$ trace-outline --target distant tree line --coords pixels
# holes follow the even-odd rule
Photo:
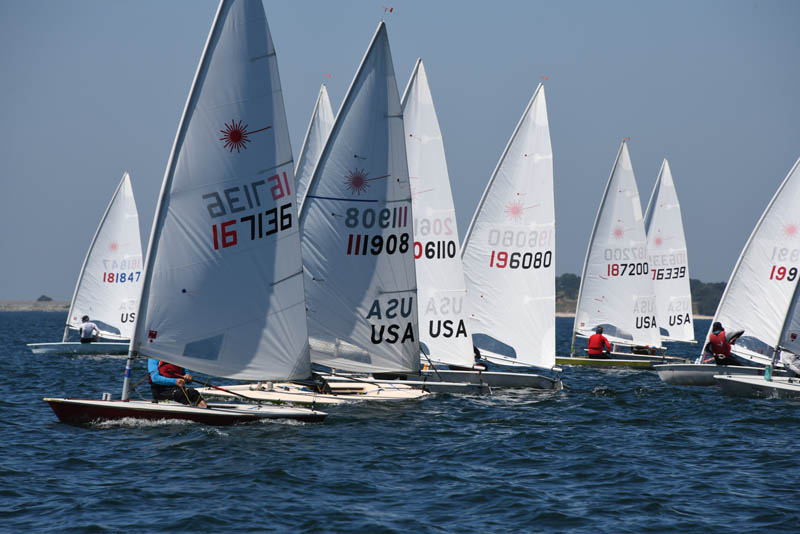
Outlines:
[[[706,283],[696,279],[690,279],[690,286],[693,304],[693,314],[713,316],[726,285],[724,282]],[[566,273],[556,278],[556,298],[558,311],[574,312],[580,285],[580,277],[571,273]]]

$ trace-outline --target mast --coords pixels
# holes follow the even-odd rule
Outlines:
[[[145,307],[145,295],[149,292],[152,276],[152,264],[157,248],[163,222],[163,209],[173,178],[177,155],[185,137],[187,125],[186,119],[190,109],[194,107],[197,96],[197,84],[208,68],[210,46],[213,41],[217,40],[222,28],[223,11],[227,12],[233,0],[221,0],[220,2],[199,63],[192,84],[181,118],[178,130],[170,154],[156,209],[144,265],[144,278],[134,331],[131,337],[125,371],[121,398],[124,402],[129,399],[132,368],[134,359],[138,353],[135,349],[137,337],[142,316],[142,312]]]
[[[582,275],[580,280],[578,296],[576,303],[576,314],[573,323],[573,333],[571,343],[570,356],[574,356],[575,352],[575,343],[577,335],[577,323],[578,315],[582,298],[583,289],[586,277],[586,271],[596,232],[599,219],[603,209],[613,177],[615,173],[621,154],[626,143],[623,139],[619,149],[608,180],[606,184],[602,198],[595,219],[589,241],[582,271]]]

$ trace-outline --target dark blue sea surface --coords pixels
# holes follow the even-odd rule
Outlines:
[[[664,385],[654,372],[564,368],[565,391],[504,390],[489,396],[438,395],[425,400],[389,405],[363,404],[326,408],[330,415],[323,424],[269,423],[218,428],[189,423],[108,424],[85,429],[59,423],[42,396],[99,397],[105,390],[119,396],[125,357],[76,357],[32,355],[25,346],[28,341],[59,341],[65,317],[62,313],[0,313],[0,532],[221,532],[291,531],[308,532],[646,532],[798,532],[800,528],[800,402],[774,399],[750,400],[723,397],[716,388],[684,388]],[[568,353],[572,320],[558,318],[558,354]],[[697,355],[698,345],[674,344],[669,354]],[[709,321],[696,321],[698,337],[705,335]]]

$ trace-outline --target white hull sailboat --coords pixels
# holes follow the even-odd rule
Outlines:
[[[461,255],[467,287],[467,307],[472,341],[485,359],[511,368],[547,369],[557,372],[555,354],[555,225],[553,182],[553,160],[544,88],[540,83],[534,92],[512,134],[491,176],[467,231]],[[561,380],[529,373],[523,378],[527,387],[546,389],[562,389]],[[509,386],[519,382],[503,372],[492,375],[491,384]]]
[[[751,376],[735,374],[729,375],[716,375],[714,378],[724,394],[732,396],[745,397],[780,398],[800,398],[800,378],[794,377],[773,377],[768,381],[762,376]]]
[[[317,376],[315,381],[308,383],[297,382],[242,384],[220,388],[203,388],[198,390],[206,398],[215,398],[234,399],[245,397],[252,402],[265,402],[277,404],[289,403],[299,405],[321,406],[346,404],[362,402],[379,402],[406,401],[420,398],[431,392],[442,393],[465,393],[478,394],[488,392],[488,386],[452,381],[447,383],[432,381],[394,381],[378,380],[363,376],[331,375],[322,373]]]
[[[454,206],[443,141],[423,61],[418,58],[401,100],[403,111],[414,220],[414,252],[420,308],[420,341],[423,367],[420,377],[432,391],[463,392],[452,385],[465,384],[489,388],[502,387],[527,387],[553,389],[557,381],[535,374],[498,372],[476,369],[467,310],[467,296]],[[515,366],[520,361],[498,357]],[[522,367],[530,370],[530,363],[523,363]],[[483,352],[484,360],[488,359],[488,353]]]
[[[765,367],[772,364],[779,345],[792,346],[792,339],[782,339],[781,327],[790,328],[793,305],[793,296],[797,288],[798,268],[794,264],[800,247],[798,243],[800,223],[795,216],[800,199],[800,160],[792,168],[776,192],[755,226],[734,267],[712,321],[721,322],[729,336],[738,331],[745,331],[732,346],[732,354],[744,365],[725,368],[714,364],[713,358],[705,351],[708,335],[704,339],[700,355],[695,363],[680,366],[664,365],[655,367],[664,382],[676,385],[718,385],[713,375],[740,374],[763,377]],[[773,373],[777,376],[784,374],[779,363]]]
[[[232,424],[268,419],[323,420],[325,413],[304,408],[233,404],[202,407],[168,402],[130,401],[132,371],[136,356],[158,360],[206,374],[232,379],[270,381],[310,378],[311,372],[294,182],[292,157],[275,52],[261,0],[221,0],[192,85],[167,166],[150,239],[141,296],[120,400],[46,399],[61,421],[75,424],[123,419],[178,419],[210,424]]]
[[[614,352],[611,359],[598,359],[579,356],[575,348],[576,337],[589,338],[598,326],[604,327],[603,334],[613,346],[644,347],[653,351],[660,351],[662,347],[656,319],[656,297],[647,257],[647,244],[639,195],[626,141],[623,140],[616,158],[599,207],[589,242],[581,278],[570,357],[558,358],[557,362],[562,365],[581,365],[623,367],[650,369],[654,362],[664,362],[666,357],[660,354],[631,354]]]
[[[797,376],[800,371],[800,304],[800,284],[795,282],[789,306],[786,312],[771,361],[764,373],[759,376],[743,376],[737,373],[727,376],[715,375],[715,379],[725,394],[737,396],[749,396],[775,398],[800,398],[800,380]],[[793,183],[787,185],[787,180],[797,181],[793,177],[798,171],[799,159],[776,195],[785,196],[787,190],[792,194],[797,185]],[[789,242],[784,244],[784,250],[796,246],[791,241],[794,235],[787,236],[785,231],[782,238]],[[797,202],[800,198],[790,198],[790,218],[796,211]],[[773,207],[773,211],[787,205],[785,199],[781,198],[780,206]],[[785,368],[783,373],[778,374],[777,365],[781,365]]]
[[[138,217],[129,174],[125,172],[105,211],[91,242],[80,271],[67,317],[62,342],[33,343],[26,345],[35,354],[79,354],[112,355],[126,354],[133,328],[142,280],[142,256]],[[78,330],[85,314],[98,326],[100,341],[85,343],[67,341],[71,330]]]
[[[658,365],[654,367],[660,379],[665,383],[672,385],[695,386],[714,386],[719,384],[714,377],[721,375],[730,375],[763,377],[767,368],[759,366],[721,366],[713,364],[703,364],[685,363],[683,364],[668,364]],[[773,375],[785,375],[785,371],[775,369]]]
[[[27,345],[33,354],[51,354],[74,355],[122,355],[127,354],[129,347],[129,343],[121,342],[112,342],[98,341],[93,343],[65,342],[35,343]]]
[[[312,362],[335,371],[335,375],[382,373],[417,374],[419,366],[419,344],[417,314],[417,296],[414,266],[411,203],[402,116],[385,24],[381,21],[341,105],[315,167],[302,203],[300,218]],[[425,397],[428,393],[420,388],[396,388],[383,383],[382,388],[409,399]],[[350,400],[364,400],[364,394],[351,389]],[[390,398],[381,394],[372,397],[380,400]],[[320,382],[330,382],[330,377],[321,377]],[[290,387],[286,384],[274,384],[278,387]]]

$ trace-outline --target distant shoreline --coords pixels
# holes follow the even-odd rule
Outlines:
[[[56,301],[0,301],[0,312],[42,311],[49,312],[69,312],[70,302]]]
[[[46,301],[42,302],[36,301],[0,301],[0,312],[22,312],[33,311],[56,312],[68,312],[70,303],[69,302],[55,301]],[[575,314],[570,312],[556,312],[556,317],[574,318]],[[712,316],[700,315],[694,315],[694,319],[712,319]]]

